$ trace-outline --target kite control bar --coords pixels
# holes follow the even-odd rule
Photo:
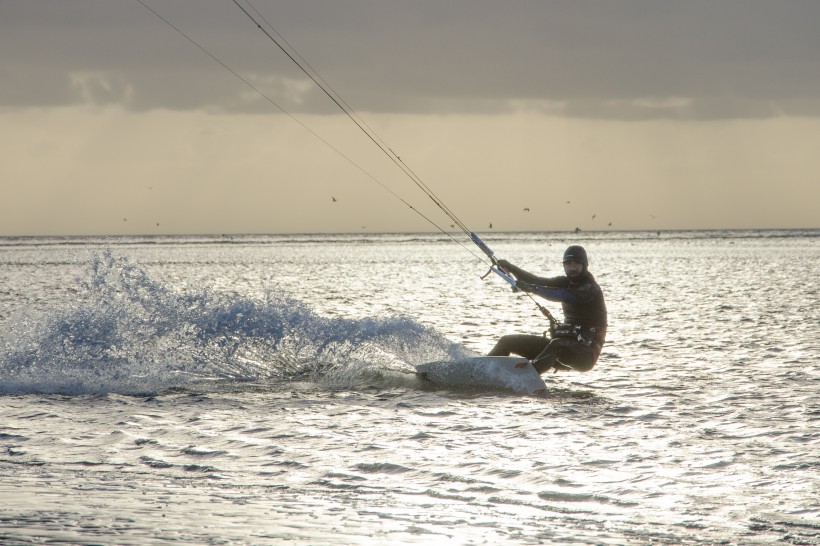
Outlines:
[[[490,272],[494,272],[498,275],[513,287],[513,289],[516,289],[516,280],[504,270],[497,266],[498,261],[495,257],[493,252],[480,238],[475,232],[470,232],[470,236],[474,243],[489,257],[492,262],[490,269],[482,278],[482,280],[488,276]]]

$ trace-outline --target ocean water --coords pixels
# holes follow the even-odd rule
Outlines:
[[[0,238],[0,541],[4,544],[488,544],[820,544],[820,230],[778,231],[487,234],[486,239],[498,255],[536,273],[560,274],[560,256],[566,244],[585,244],[610,311],[609,338],[597,367],[589,373],[546,374],[547,397],[526,397],[500,389],[442,389],[420,381],[413,372],[415,364],[485,354],[502,334],[545,331],[547,323],[527,298],[512,293],[498,278],[479,279],[487,270],[472,252],[441,235],[321,235],[224,237]]]

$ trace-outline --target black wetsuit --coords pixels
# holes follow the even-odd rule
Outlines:
[[[504,335],[488,355],[493,356],[504,356],[514,353],[532,360],[536,370],[542,373],[551,368],[587,371],[595,366],[605,340],[607,325],[607,312],[602,290],[586,267],[576,280],[563,276],[549,278],[536,276],[509,263],[507,268],[519,281],[531,285],[526,290],[549,300],[561,303],[565,322],[579,328],[572,337],[554,337],[527,335]]]

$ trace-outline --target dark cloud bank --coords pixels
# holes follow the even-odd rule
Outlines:
[[[357,110],[405,113],[500,113],[516,107],[541,108],[570,116],[623,119],[655,118],[708,119],[820,115],[820,3],[811,0],[780,2],[730,0],[718,1],[475,1],[275,1],[253,0],[253,5]],[[250,89],[136,2],[0,0],[0,104],[3,108],[57,106],[83,103],[124,106],[135,111],[158,108],[273,113],[278,111],[260,97],[247,101]],[[230,1],[144,0],[190,36],[289,111],[333,112],[335,108],[316,88],[297,98],[285,92],[286,85],[305,77]]]

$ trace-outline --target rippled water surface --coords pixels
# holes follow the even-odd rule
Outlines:
[[[438,389],[415,378],[413,365],[486,353],[500,334],[543,331],[547,324],[527,298],[511,293],[499,279],[480,280],[487,266],[447,238],[427,235],[83,239],[1,239],[0,248],[0,540],[5,544],[276,544],[478,544],[820,544],[820,297],[820,233],[815,231],[580,234],[496,234],[486,238],[498,255],[536,273],[560,274],[560,256],[566,244],[585,244],[610,309],[608,341],[598,366],[590,373],[546,375],[549,396],[535,399],[500,390]]]

